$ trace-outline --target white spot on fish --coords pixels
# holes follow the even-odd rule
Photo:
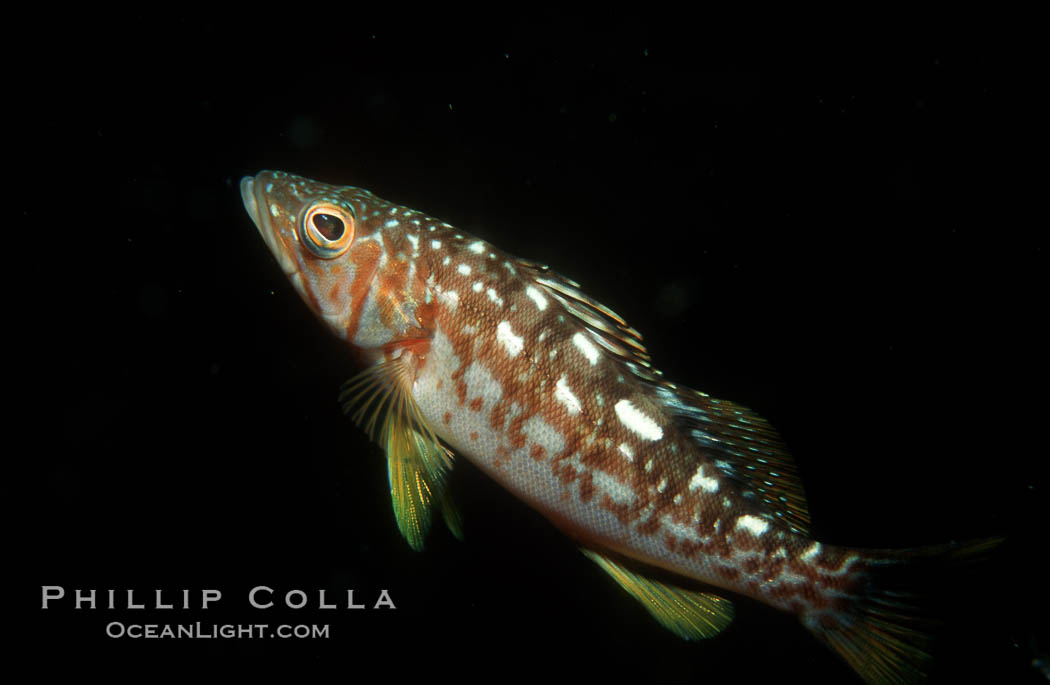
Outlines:
[[[570,415],[575,415],[581,413],[582,407],[578,399],[572,392],[567,383],[567,377],[563,374],[558,381],[556,385],[555,398],[566,406]]]
[[[540,311],[544,311],[548,305],[548,301],[538,289],[531,285],[526,287],[526,295],[532,299]]]
[[[393,228],[399,225],[399,221],[395,219],[392,219],[387,221],[384,225],[385,228]]]
[[[799,558],[801,561],[808,562],[819,554],[822,548],[820,542],[815,542],[801,554]]]
[[[761,518],[747,514],[738,517],[735,528],[739,529],[743,528],[756,537],[763,535],[769,528],[769,523]]]
[[[666,478],[662,478],[655,489],[659,493],[663,493],[667,488],[668,482]]]
[[[638,519],[638,524],[641,525],[647,523],[650,517],[655,510],[655,505],[651,500],[641,512],[639,512]]]
[[[435,239],[431,241],[431,248],[435,250],[440,249],[442,245],[441,241]]]
[[[418,252],[419,245],[419,241],[417,236],[412,234],[406,234],[406,238],[412,245],[414,251]]]
[[[498,296],[494,289],[488,288],[486,292],[490,300],[498,306],[502,307],[504,303],[503,299]]]
[[[472,290],[476,293],[480,293],[484,287],[483,283],[480,281],[473,283]]]
[[[615,478],[599,470],[594,470],[592,473],[592,478],[596,486],[608,494],[611,500],[616,503],[629,505],[634,503],[635,499],[635,495],[632,489]]]
[[[580,452],[575,452],[568,457],[561,460],[562,464],[572,467],[575,472],[582,472],[588,469],[583,464],[580,458]]]
[[[624,455],[627,461],[633,463],[634,459],[634,451],[629,445],[625,443],[621,443],[618,448],[620,452]]]
[[[277,204],[271,202],[270,209],[271,215],[276,218],[279,214],[279,208]]]
[[[522,431],[528,440],[544,448],[548,454],[555,455],[559,453],[564,449],[565,441],[561,432],[550,425],[538,415],[534,415],[525,421]]]
[[[714,493],[718,491],[719,487],[719,481],[715,478],[704,476],[704,465],[701,464],[692,478],[689,483],[689,490],[694,491],[701,489],[708,493]]]
[[[674,521],[670,515],[665,514],[659,518],[664,528],[680,539],[685,539],[694,542],[700,542],[701,540],[695,529],[691,526],[680,524]]]
[[[640,411],[627,399],[622,399],[615,404],[614,409],[621,422],[628,428],[645,439],[653,441],[658,440],[663,436],[663,430],[654,420]]]
[[[471,267],[466,264],[461,264],[457,267],[457,271],[462,275],[469,275],[471,272]]]
[[[508,321],[504,321],[497,325],[497,340],[504,346],[511,357],[517,356],[523,348],[523,337],[514,334]]]
[[[599,357],[599,351],[583,332],[577,332],[572,339],[575,345],[587,359],[591,365],[595,365],[598,361]]]
[[[447,256],[442,260],[442,265],[444,266],[448,266],[451,262],[451,257]]]
[[[458,293],[452,289],[448,291],[443,291],[438,293],[438,301],[452,309],[456,309],[458,307],[459,299]]]
[[[480,241],[476,241],[470,245],[468,249],[472,252],[476,254],[482,254],[485,250],[485,246],[484,242]]]
[[[830,576],[841,576],[851,571],[858,558],[857,554],[848,554],[842,560],[838,568],[830,571],[822,569],[820,571],[822,574]]]
[[[467,387],[467,396],[473,398],[478,397],[482,398],[482,413],[490,411],[494,403],[499,401],[502,396],[502,386],[483,365],[475,361],[468,366],[463,376],[463,380]]]

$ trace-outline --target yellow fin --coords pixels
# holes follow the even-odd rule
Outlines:
[[[464,538],[462,519],[460,512],[454,501],[447,491],[442,498],[441,503],[441,510],[444,521],[449,530],[456,539],[462,542]]]
[[[412,548],[420,551],[431,523],[431,511],[434,504],[442,502],[448,474],[452,465],[451,453],[442,445],[426,421],[410,392],[410,370],[399,358],[372,366],[346,383],[340,396],[346,414],[353,412],[353,419],[377,441],[387,454],[389,480],[393,507],[398,527]]]
[[[391,423],[387,444],[388,471],[392,503],[398,527],[412,548],[418,551],[422,550],[425,537],[431,524],[431,509],[440,487],[440,482],[435,482],[428,477],[423,466],[429,446],[420,434],[413,431],[407,434],[403,429]]]
[[[615,579],[617,583],[642,604],[659,623],[683,639],[690,640],[712,638],[727,627],[733,618],[733,604],[728,600],[710,593],[686,590],[641,576],[627,569],[606,557],[589,550],[580,550]]]

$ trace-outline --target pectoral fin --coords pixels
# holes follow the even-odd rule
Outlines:
[[[444,491],[452,463],[451,453],[442,445],[426,421],[410,392],[409,371],[399,358],[378,364],[347,382],[340,396],[345,411],[377,441],[387,454],[389,480],[393,507],[398,527],[413,549],[422,550],[425,537],[430,527],[433,505],[440,503],[447,523],[452,515],[446,512]],[[450,527],[456,535],[458,529],[450,522]]]
[[[660,624],[683,639],[692,640],[711,638],[728,626],[733,617],[733,607],[730,601],[711,593],[686,590],[638,575],[606,557],[584,548],[583,553],[596,563],[633,597],[639,601]]]
[[[447,491],[442,498],[441,503],[441,512],[446,525],[454,537],[458,540],[462,542],[464,538],[462,519],[460,512],[454,501]]]
[[[398,527],[412,548],[418,551],[422,550],[425,537],[431,524],[431,512],[434,502],[441,499],[441,491],[444,485],[444,472],[431,473],[427,464],[436,458],[430,453],[435,449],[440,449],[417,432],[398,425],[396,421],[389,421],[386,445],[388,461],[388,471],[393,507]]]

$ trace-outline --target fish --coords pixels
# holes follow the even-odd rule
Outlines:
[[[395,524],[411,547],[420,551],[438,513],[454,536],[463,539],[463,520],[446,487],[456,460],[466,459],[550,521],[668,630],[686,640],[711,639],[733,620],[733,595],[741,595],[790,613],[869,683],[918,682],[929,671],[929,630],[921,617],[921,603],[908,580],[913,572],[983,556],[999,538],[894,550],[864,549],[832,544],[812,538],[805,494],[796,464],[774,426],[748,408],[669,381],[654,366],[640,334],[611,309],[584,294],[579,284],[540,263],[518,258],[445,222],[353,186],[331,185],[281,171],[262,171],[239,182],[243,204],[266,245],[300,297],[356,357],[363,370],[343,386],[340,398],[346,411],[385,452]]]

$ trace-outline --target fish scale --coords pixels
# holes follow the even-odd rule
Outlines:
[[[456,458],[465,457],[560,528],[664,625],[688,640],[714,636],[732,617],[731,604],[712,590],[743,594],[794,614],[870,682],[903,682],[920,678],[927,655],[916,646],[925,639],[901,610],[901,593],[878,588],[880,569],[907,566],[912,560],[969,556],[989,548],[990,541],[915,550],[875,551],[829,545],[809,537],[805,499],[795,467],[774,428],[746,408],[671,383],[652,367],[640,335],[614,312],[586,296],[576,283],[538,264],[518,259],[441,221],[350,186],[333,186],[278,171],[265,171],[240,183],[245,206],[288,278],[304,300],[359,357],[367,368],[344,392],[348,408],[386,450],[396,520],[411,545],[422,549],[433,509],[440,509],[453,532],[459,519],[443,485]]]

